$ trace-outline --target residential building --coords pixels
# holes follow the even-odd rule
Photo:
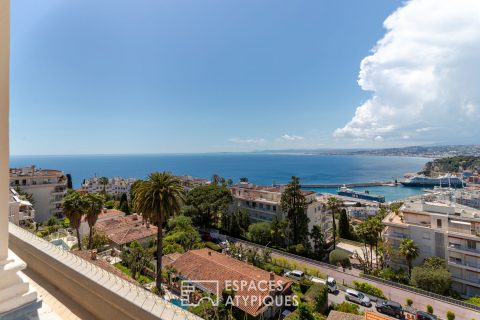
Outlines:
[[[425,258],[434,256],[445,258],[448,269],[452,274],[452,288],[464,296],[480,295],[480,210],[460,205],[450,201],[438,200],[430,195],[420,198],[416,198],[405,202],[401,208],[399,214],[391,213],[383,220],[385,227],[382,235],[386,244],[391,244],[393,248],[398,249],[402,240],[408,238],[413,240],[420,250],[420,254],[412,264],[417,265],[421,264]],[[406,260],[399,258],[393,258],[391,262],[392,266],[406,268]]]
[[[171,267],[176,271],[176,276],[182,280],[190,281],[196,289],[216,295],[221,296],[222,291],[238,284],[245,283],[235,290],[235,295],[234,306],[243,311],[251,317],[257,317],[261,319],[270,319],[278,315],[281,306],[277,306],[277,302],[271,306],[263,303],[270,300],[265,298],[269,296],[278,301],[283,301],[277,296],[284,297],[291,294],[290,288],[292,280],[274,274],[228,256],[214,251],[207,248],[202,249],[191,250],[178,257],[171,263]]]
[[[35,220],[41,222],[46,220],[53,215],[59,217],[63,216],[62,204],[63,199],[67,192],[67,179],[63,171],[46,169],[40,169],[34,166],[21,168],[10,168],[10,188],[20,189],[23,192],[30,193],[33,197],[34,201],[33,205],[35,209]]]
[[[208,179],[192,177],[193,176],[177,176],[177,177],[181,182],[181,183],[185,189],[185,191],[188,191],[195,187],[202,186],[209,184],[210,182]]]
[[[139,179],[133,178],[128,178],[116,177],[108,178],[108,183],[105,185],[102,184],[99,177],[93,177],[84,180],[81,186],[81,190],[85,192],[92,193],[105,191],[108,195],[115,197],[121,197],[124,192],[127,196],[127,199],[130,200],[130,190],[133,183]]]
[[[119,210],[113,209],[108,209],[104,208],[97,218],[97,223],[108,220],[117,218],[121,218],[126,216],[126,213],[123,212]],[[82,220],[79,229],[80,236],[82,239],[89,234],[90,228],[87,221],[86,216],[82,218]]]
[[[247,210],[251,223],[260,222],[271,222],[275,217],[280,220],[285,219],[288,215],[282,208],[281,203],[281,197],[286,186],[259,186],[246,182],[240,182],[230,188],[233,199],[233,203],[230,207],[231,211],[242,209]],[[308,205],[306,212],[309,219],[309,231],[315,225],[319,225],[326,236],[325,239],[328,243],[332,238],[332,223],[331,216],[326,208],[324,199],[317,196],[315,192],[303,190],[301,192],[305,197]]]
[[[10,188],[9,201],[9,221],[14,224],[18,226],[24,226],[29,223],[33,223],[35,218],[35,210],[30,202],[21,196],[12,188]]]
[[[109,239],[111,243],[115,248],[120,249],[124,246],[129,244],[135,240],[146,247],[150,241],[154,241],[156,238],[158,228],[155,226],[145,222],[141,216],[136,214],[126,216],[119,216],[112,218],[103,220],[96,223],[95,227],[95,231],[105,234]]]

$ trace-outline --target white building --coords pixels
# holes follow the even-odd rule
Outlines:
[[[100,177],[92,177],[94,178],[85,179],[81,186],[82,190],[89,193],[101,192],[104,190],[109,195],[116,197],[121,197],[124,192],[127,196],[127,199],[130,200],[130,190],[133,183],[139,179],[133,178],[128,178],[116,177],[108,178],[108,183],[105,185],[101,184]]]
[[[23,226],[34,221],[35,215],[35,211],[31,203],[25,199],[22,198],[14,189],[10,188],[9,199],[9,221],[14,224],[19,226]]]
[[[16,168],[10,169],[10,188],[18,188],[24,192],[32,194],[34,201],[33,205],[35,209],[35,220],[41,222],[53,215],[60,217],[63,215],[62,205],[63,199],[67,192],[67,179],[63,171],[57,170],[44,170],[31,166],[32,167]]]
[[[286,186],[258,186],[245,182],[241,182],[230,188],[233,198],[233,204],[230,209],[232,210],[245,209],[249,214],[251,223],[262,222],[271,222],[276,217],[280,220],[287,218],[287,213],[282,210],[281,203],[281,196]],[[311,191],[302,190],[302,193],[305,197],[308,204],[306,212],[309,219],[309,231],[311,231],[314,225],[319,225],[324,233],[326,242],[332,241],[332,221],[330,213],[325,208],[325,203],[321,201],[317,197],[315,192]]]
[[[391,212],[383,221],[385,228],[382,234],[385,243],[391,244],[393,248],[398,249],[402,240],[409,238],[420,248],[420,256],[414,260],[414,265],[420,265],[426,257],[437,256],[445,259],[449,270],[452,274],[452,287],[461,294],[467,296],[480,295],[480,210],[460,205],[453,202],[435,200],[429,202],[427,197],[408,201],[401,207],[399,215]],[[392,261],[392,267],[406,267],[405,259],[395,257]]]

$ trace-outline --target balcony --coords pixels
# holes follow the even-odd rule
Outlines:
[[[480,257],[480,249],[474,248],[469,248],[466,246],[460,244],[450,243],[449,242],[448,249],[454,252],[457,252],[467,254],[472,254],[472,253]]]
[[[9,227],[10,237],[9,241],[11,249],[17,253],[28,265],[27,273],[34,275],[42,280],[42,287],[50,287],[63,297],[60,302],[66,305],[73,303],[71,307],[98,319],[201,319],[187,311],[172,304],[142,288],[122,279],[87,261],[59,248],[48,242],[10,223]]]
[[[448,264],[452,266],[460,267],[464,269],[473,271],[478,272],[480,272],[480,263],[478,262],[466,262],[463,260],[456,260],[451,258],[448,260]]]

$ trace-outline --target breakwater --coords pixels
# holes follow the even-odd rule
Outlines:
[[[338,188],[344,186],[349,188],[358,187],[367,187],[378,186],[382,186],[386,185],[391,186],[398,184],[398,182],[394,181],[375,181],[373,182],[362,182],[356,183],[334,184],[301,184],[302,189],[303,188]]]

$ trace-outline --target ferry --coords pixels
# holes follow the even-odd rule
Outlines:
[[[368,190],[366,190],[363,192],[353,190],[348,188],[344,185],[337,192],[338,195],[343,196],[360,199],[378,202],[380,203],[384,203],[385,201],[385,197],[383,196],[376,195],[370,194]]]
[[[460,188],[464,188],[464,181],[456,176],[450,174],[446,174],[446,175],[435,178],[427,177],[423,175],[414,176],[402,182],[401,181],[402,185],[410,187],[422,187],[431,188],[437,187]]]

